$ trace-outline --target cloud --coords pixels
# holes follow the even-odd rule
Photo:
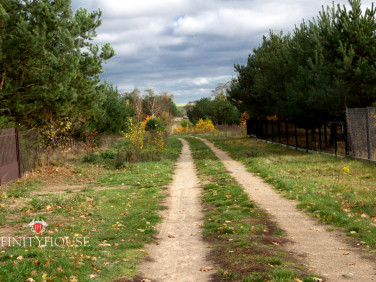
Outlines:
[[[101,44],[110,42],[117,54],[104,67],[105,72],[101,77],[118,86],[120,91],[131,91],[135,88],[143,89],[152,88],[157,92],[168,92],[175,95],[176,102],[186,102],[212,95],[211,91],[220,83],[227,82],[235,76],[233,64],[245,64],[250,51],[261,43],[262,37],[271,30],[289,32],[304,19],[308,20],[318,15],[322,5],[332,5],[332,0],[313,1],[309,0],[271,0],[267,1],[257,0],[139,0],[135,1],[125,0],[72,0],[74,10],[83,5],[90,11],[100,8],[103,12],[102,25],[98,30],[98,35],[94,42]],[[362,0],[364,8],[370,6],[372,0]],[[346,4],[348,0],[341,0],[337,3]]]
[[[207,85],[209,84],[209,80],[206,78],[199,78],[193,81],[194,86],[195,85],[198,86]]]

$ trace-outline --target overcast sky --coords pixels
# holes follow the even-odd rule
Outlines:
[[[333,1],[329,0],[72,0],[72,8],[84,7],[90,11],[100,8],[102,12],[102,26],[98,29],[97,44],[103,44],[109,41],[117,54],[104,66],[105,72],[101,77],[117,86],[121,92],[130,91],[136,88],[143,90],[151,88],[157,92],[167,92],[174,95],[176,103],[183,103],[196,100],[205,96],[209,96],[218,83],[224,83],[236,76],[233,65],[246,63],[248,54],[261,43],[262,35],[268,34],[269,30],[289,32],[304,19],[310,19],[317,16],[323,5],[332,5]],[[364,8],[371,5],[372,0],[362,0]],[[347,4],[347,0],[342,0],[335,3]]]

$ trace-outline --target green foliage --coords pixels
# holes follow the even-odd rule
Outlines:
[[[29,127],[43,125],[49,120],[64,116],[81,119],[94,116],[100,106],[103,99],[102,93],[97,89],[103,62],[113,56],[114,52],[108,43],[100,47],[92,43],[92,39],[97,35],[95,31],[101,24],[101,11],[96,11],[89,13],[84,9],[78,9],[74,14],[70,1],[62,0],[51,1],[47,0],[31,1],[10,0],[1,2],[0,7],[0,91],[0,109],[9,109],[9,116],[15,119],[15,121]]]
[[[186,107],[188,116],[191,122],[195,124],[201,119],[209,119],[215,124],[228,124],[230,125],[235,124],[239,124],[240,113],[236,107],[230,103],[225,94],[221,92],[213,99],[208,97],[202,98],[194,103],[193,105],[191,104]]]
[[[145,131],[164,131],[166,129],[166,125],[158,119],[156,118],[150,118],[147,122],[145,127]]]
[[[192,124],[189,122],[190,121],[185,119],[181,121],[181,126],[184,128],[189,128]]]
[[[90,125],[90,127],[94,128],[100,133],[105,132],[114,134],[122,132],[129,132],[129,118],[135,115],[135,109],[128,103],[124,96],[121,96],[116,88],[115,89],[112,85],[105,82],[99,88],[105,97],[102,105],[101,110],[97,117]]]
[[[340,6],[323,9],[317,18],[311,21],[305,22],[295,28],[292,34],[276,34],[271,32],[268,37],[264,37],[262,44],[249,55],[247,65],[235,65],[238,76],[232,83],[228,92],[231,102],[242,111],[246,111],[252,116],[277,116],[282,119],[288,119],[308,128],[320,125],[325,121],[344,117],[345,107],[361,107],[370,106],[376,99],[375,83],[376,79],[376,39],[374,35],[376,28],[375,16],[376,12],[373,6],[363,13],[361,9],[361,2],[357,0],[349,0],[351,10]]]
[[[11,128],[15,126],[15,125],[11,118],[6,116],[0,116],[0,129],[2,129]]]

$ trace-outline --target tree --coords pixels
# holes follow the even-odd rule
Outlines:
[[[271,32],[268,37],[264,37],[261,45],[250,54],[246,65],[234,65],[238,75],[232,82],[228,92],[230,101],[240,109],[245,110],[252,116],[264,117],[277,115],[281,119],[286,119],[294,122],[303,127],[312,128],[320,125],[326,121],[343,118],[346,107],[362,107],[369,106],[376,101],[376,24],[375,20],[376,11],[373,5],[363,13],[361,9],[361,0],[350,0],[351,9],[347,10],[345,6],[336,6],[324,8],[317,18],[307,23],[303,22],[291,35],[275,34]]]
[[[38,126],[58,117],[66,116],[83,117],[92,116],[104,98],[96,88],[99,83],[99,75],[102,71],[102,63],[113,56],[114,52],[109,44],[99,47],[90,41],[96,36],[95,30],[101,23],[100,19],[101,15],[100,10],[89,13],[84,9],[78,9],[74,15],[69,0],[8,0],[1,1],[0,8],[0,109],[7,109],[10,116],[14,118],[16,122],[29,126]]]
[[[186,107],[188,116],[191,122],[195,124],[201,119],[209,119],[215,124],[239,124],[240,113],[238,109],[229,101],[227,96],[225,92],[227,88],[227,84],[219,84],[213,92],[215,94],[214,98],[206,97],[202,98],[198,100],[192,104],[191,103]]]
[[[94,122],[93,120],[91,127],[95,128],[99,133],[105,132],[115,134],[122,132],[126,132],[128,128],[127,120],[135,115],[135,108],[130,105],[127,101],[126,96],[121,96],[117,89],[112,85],[105,82],[99,86],[100,90],[104,93],[105,99],[103,103],[100,107],[102,111],[100,115],[99,114]]]

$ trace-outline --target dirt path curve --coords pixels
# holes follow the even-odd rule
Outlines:
[[[302,212],[296,209],[296,202],[288,200],[281,195],[276,193],[270,185],[266,183],[261,179],[248,172],[242,163],[234,160],[226,153],[216,147],[208,141],[200,138],[205,144],[209,146],[217,156],[224,164],[225,167],[250,196],[261,208],[266,209],[278,224],[280,228],[284,229],[293,243],[287,246],[288,249],[304,256],[309,267],[313,269],[313,272],[321,275],[326,278],[325,281],[376,281],[376,264],[362,257],[356,249],[353,249],[344,243],[345,235],[338,232],[329,232],[325,229],[329,227],[318,223]]]
[[[212,266],[206,260],[206,256],[208,252],[208,245],[203,242],[200,225],[203,223],[203,213],[201,212],[200,197],[200,188],[188,142],[180,139],[183,144],[182,154],[178,160],[172,184],[169,187],[169,195],[167,199],[167,210],[162,214],[163,219],[158,236],[158,245],[150,246],[147,250],[151,259],[140,266],[141,277],[149,279],[153,282],[156,281],[210,281],[211,274],[213,274],[215,270],[207,272],[200,271],[200,268]]]

